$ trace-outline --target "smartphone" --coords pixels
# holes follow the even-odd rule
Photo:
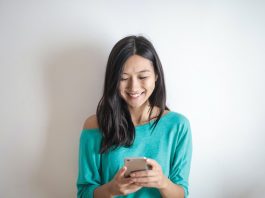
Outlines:
[[[130,177],[130,174],[136,171],[147,170],[151,169],[149,168],[151,167],[147,164],[146,159],[148,158],[144,157],[133,157],[131,158],[126,158],[124,159],[124,163],[127,168],[127,169],[124,175],[126,177]]]

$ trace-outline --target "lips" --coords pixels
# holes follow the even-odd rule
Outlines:
[[[134,98],[138,98],[143,92],[137,92],[133,93],[127,93],[130,97]]]

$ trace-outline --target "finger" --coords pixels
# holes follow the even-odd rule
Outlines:
[[[144,171],[137,171],[129,175],[132,177],[153,177],[158,175],[158,172],[153,170],[148,170]]]
[[[146,160],[147,164],[154,166],[160,165],[154,160],[149,158],[148,158]]]
[[[125,167],[124,165],[118,172],[117,174],[118,178],[123,178],[125,173],[127,169],[126,165]]]
[[[157,182],[158,181],[158,177],[142,177],[138,178],[132,178],[133,182],[136,183],[148,183]]]
[[[120,180],[120,184],[124,185],[125,186],[133,184],[134,180],[133,182],[132,178],[121,178]]]
[[[118,179],[120,183],[120,184],[127,185],[132,183],[134,182],[130,179],[132,178],[125,178],[124,175],[127,169],[127,167],[125,166],[121,168],[117,174]]]
[[[149,165],[153,168],[151,169],[159,169],[160,166],[155,160],[148,158],[146,161],[148,165]]]
[[[134,183],[134,184],[141,187],[157,187],[157,182],[148,182],[144,183],[144,182],[139,183],[141,182],[138,182]]]
[[[126,190],[128,194],[135,192],[141,189],[142,187],[138,185],[134,184],[131,184],[127,186],[127,190]]]

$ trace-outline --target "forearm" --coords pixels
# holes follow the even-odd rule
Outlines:
[[[180,186],[175,184],[170,180],[167,178],[166,177],[165,186],[163,188],[159,189],[160,192],[162,197],[165,198],[169,198],[173,197],[178,198],[184,198],[184,189]]]
[[[110,192],[110,187],[108,182],[107,184],[105,184],[101,186],[100,186],[94,190],[94,198],[113,198],[113,197]]]

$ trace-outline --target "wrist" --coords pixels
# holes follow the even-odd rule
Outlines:
[[[163,181],[159,189],[162,190],[166,189],[166,187],[167,189],[170,183],[170,180],[165,176],[163,176]]]
[[[113,198],[113,196],[111,190],[112,189],[110,184],[108,183],[107,183],[103,185],[98,187],[94,190],[94,197],[97,198]]]
[[[113,190],[112,192],[113,187],[112,189],[112,183],[110,182],[106,184],[106,189],[109,196],[113,197],[114,195]]]

